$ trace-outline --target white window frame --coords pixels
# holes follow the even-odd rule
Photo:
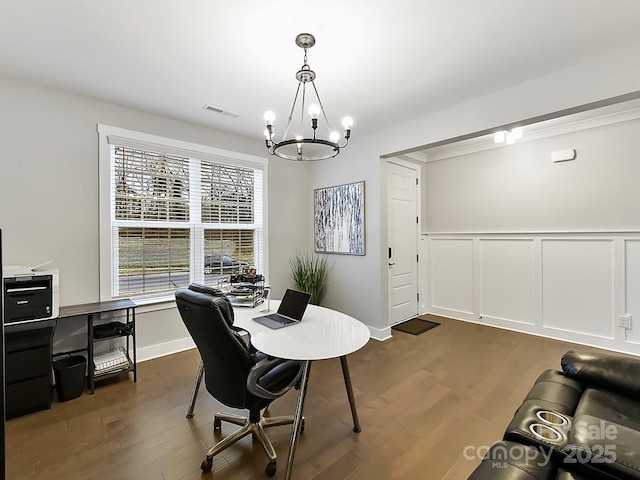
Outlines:
[[[262,170],[262,258],[263,274],[268,279],[268,229],[267,218],[268,204],[267,191],[268,177],[267,168],[268,164],[267,159],[251,155],[144,133],[98,123],[97,128],[99,140],[99,214],[100,288],[100,302],[114,299],[112,291],[114,261],[112,243],[112,209],[111,186],[111,144],[164,153],[169,153],[202,160],[208,160],[224,164]],[[168,302],[173,302],[175,298],[171,295],[136,298],[136,303],[141,305]],[[192,279],[195,277],[197,268],[192,261],[190,274]],[[183,229],[187,225],[174,225]],[[159,228],[169,224],[157,224]],[[201,230],[196,226],[196,231]]]

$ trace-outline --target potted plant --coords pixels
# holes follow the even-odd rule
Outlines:
[[[311,295],[310,303],[316,305],[320,305],[326,293],[328,286],[328,274],[329,268],[327,258],[312,254],[296,251],[289,260],[291,271],[291,277],[294,281],[296,289],[310,293]]]

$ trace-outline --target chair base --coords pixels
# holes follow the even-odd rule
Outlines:
[[[227,413],[219,413],[214,414],[214,430],[220,430],[222,420],[242,427],[213,446],[209,449],[201,465],[201,469],[206,472],[211,470],[214,456],[247,435],[250,434],[259,439],[268,458],[269,462],[265,470],[268,476],[273,476],[276,472],[276,453],[273,445],[266,434],[265,429],[276,426],[291,425],[294,423],[294,416],[262,417],[259,422],[250,422],[248,418],[243,416]],[[304,431],[304,416],[302,419],[301,431]]]

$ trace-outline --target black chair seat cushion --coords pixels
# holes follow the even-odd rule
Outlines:
[[[495,479],[506,480],[551,480],[555,478],[556,466],[546,458],[539,448],[508,441],[499,441],[491,447],[481,463],[467,480],[491,480]]]
[[[270,370],[260,378],[257,382],[261,387],[269,391],[277,391],[287,386],[299,373],[301,366],[300,367],[301,362],[289,361],[288,362],[278,365]]]
[[[597,474],[593,475],[586,474],[582,474],[575,472],[562,469],[559,469],[557,474],[554,480],[606,480],[601,476]]]
[[[608,471],[623,478],[640,479],[640,404],[638,400],[605,390],[587,388],[584,393],[576,410],[573,423],[569,437],[569,445],[574,445],[579,451],[575,455],[590,456],[597,459],[592,463],[604,471]],[[597,456],[606,454],[606,458]]]
[[[560,372],[551,369],[543,372],[538,378],[530,391],[525,398],[525,401],[530,401],[546,409],[567,415],[572,415],[576,408],[581,397],[584,387],[576,381],[567,377]]]

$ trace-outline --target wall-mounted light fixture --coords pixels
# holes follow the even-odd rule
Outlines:
[[[551,160],[556,163],[559,162],[570,161],[576,158],[576,149],[566,149],[562,150],[555,151],[551,153]]]
[[[501,143],[505,142],[508,144],[513,144],[517,140],[521,139],[523,136],[523,131],[522,127],[517,127],[509,130],[499,131],[494,133],[494,143]]]

